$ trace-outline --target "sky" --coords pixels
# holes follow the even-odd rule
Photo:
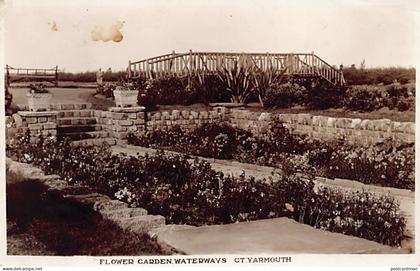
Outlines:
[[[125,70],[129,60],[135,61],[150,57],[176,52],[200,51],[293,53],[314,53],[332,65],[359,65],[364,58],[367,67],[381,67],[392,66],[415,67],[417,60],[416,44],[419,40],[419,6],[416,1],[376,0],[355,0],[349,1],[327,0],[312,1],[252,0],[208,0],[92,1],[57,1],[42,0],[34,1],[13,0],[5,2],[4,33],[5,63],[14,67],[37,68],[48,68],[58,65],[60,69],[71,72],[80,72],[101,69]]]

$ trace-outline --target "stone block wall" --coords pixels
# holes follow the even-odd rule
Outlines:
[[[188,130],[193,130],[203,124],[210,123],[218,123],[225,120],[226,121],[228,120],[227,115],[229,109],[222,107],[217,107],[209,110],[203,110],[199,111],[193,110],[174,110],[170,111],[148,112],[145,126],[147,130],[156,130],[154,129],[166,130],[170,129],[175,126],[179,126],[183,129]]]
[[[211,107],[206,110],[199,110],[189,109],[165,111],[145,112],[143,107],[121,108],[111,108],[107,111],[92,110],[90,104],[51,105],[51,108],[56,111],[36,112],[21,111],[11,117],[6,117],[7,139],[12,137],[16,134],[29,130],[34,139],[38,134],[51,135],[57,135],[57,125],[63,121],[62,117],[68,118],[69,124],[73,124],[71,117],[89,119],[100,125],[104,131],[108,133],[108,137],[122,144],[126,143],[127,135],[131,133],[137,134],[156,129],[165,130],[178,126],[186,130],[193,130],[203,124],[212,123],[228,122],[233,126],[251,131],[256,135],[264,134],[272,120],[279,119],[292,133],[304,135],[324,140],[335,140],[342,137],[350,143],[359,144],[372,144],[387,138],[413,143],[415,139],[415,123],[409,122],[395,122],[387,119],[375,120],[326,117],[328,116],[313,116],[309,114],[279,114],[263,112],[257,112],[242,108]]]
[[[99,124],[102,124],[104,130],[108,132],[110,137],[115,138],[118,143],[126,143],[127,135],[130,133],[143,133],[146,129],[146,122],[145,118],[144,107],[140,107],[122,108],[114,107],[109,109],[109,111],[95,111],[95,115]]]
[[[335,140],[342,137],[350,143],[357,144],[370,144],[378,142],[388,138],[405,142],[411,143],[415,141],[415,123],[409,122],[396,122],[388,119],[372,120],[365,119],[339,118],[323,116],[313,116],[309,114],[279,114],[255,112],[243,109],[232,109],[230,115],[230,121],[233,126],[251,131],[257,135],[265,132],[268,127],[270,121],[278,118],[292,133],[304,135],[325,140]]]
[[[6,118],[6,141],[12,138],[16,135],[25,133],[29,131],[31,137],[31,141],[35,142],[40,134],[47,136],[51,135],[53,136],[57,135],[57,121],[58,111],[35,112],[25,111],[21,111]]]

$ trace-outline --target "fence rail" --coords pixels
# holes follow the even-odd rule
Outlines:
[[[194,52],[190,50],[188,53],[175,53],[174,51],[170,54],[163,55],[133,62],[129,60],[128,71],[128,78],[137,78],[143,76],[149,78],[153,76],[158,77],[168,75],[187,76],[197,72],[202,73],[215,73],[221,68],[231,68],[237,62],[241,63],[246,61],[255,67],[264,70],[271,68],[282,70],[284,69],[286,75],[298,77],[320,77],[335,85],[343,85],[345,82],[342,71],[332,66],[313,53],[243,53],[221,52]]]
[[[6,79],[6,83],[9,87],[12,82],[16,82],[25,79],[44,79],[44,80],[52,83],[56,86],[58,86],[58,66],[51,68],[47,69],[27,68],[16,68],[6,65],[5,71]]]

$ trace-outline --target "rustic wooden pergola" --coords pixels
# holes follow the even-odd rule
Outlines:
[[[168,54],[137,61],[129,61],[127,77],[131,79],[134,78],[144,77],[149,78],[153,76],[158,77],[168,75],[187,76],[197,73],[216,73],[220,68],[224,67],[229,69],[237,62],[247,61],[249,63],[262,70],[272,68],[280,70],[285,70],[285,75],[297,78],[320,78],[325,80],[334,85],[344,85],[345,81],[343,76],[342,69],[338,69],[330,65],[312,52],[313,53],[246,53],[212,52],[194,52],[190,50],[188,53],[174,53]]]

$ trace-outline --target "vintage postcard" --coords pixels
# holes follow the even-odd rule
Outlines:
[[[1,265],[4,271],[26,265],[38,270],[52,266],[129,267],[216,267],[275,266],[283,268],[295,266],[381,266],[393,270],[417,270],[420,263],[416,238],[418,216],[415,166],[416,116],[416,70],[418,62],[419,6],[415,1],[254,0],[236,1],[209,0],[103,1],[48,1],[2,0],[0,6],[2,110],[1,163]]]

